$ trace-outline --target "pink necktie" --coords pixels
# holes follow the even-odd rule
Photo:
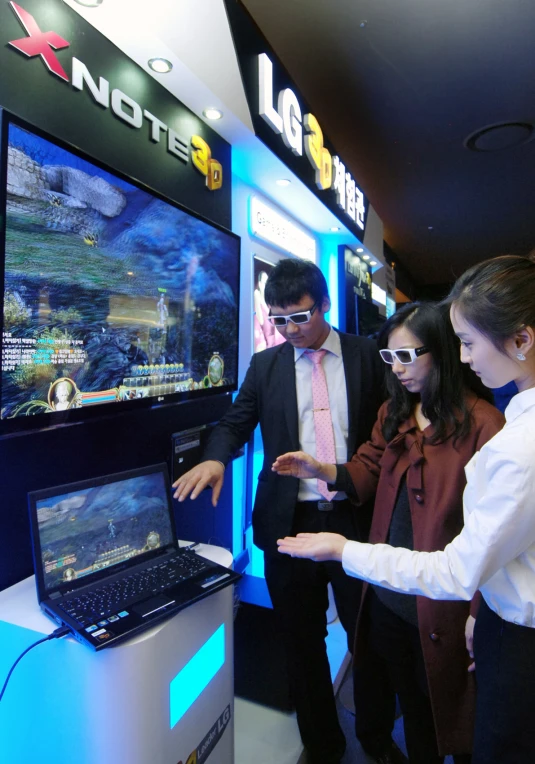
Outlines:
[[[336,456],[333,430],[326,378],[322,365],[322,359],[326,354],[327,350],[305,350],[306,353],[313,363],[312,376],[312,386],[313,408],[316,443],[316,457],[319,461],[331,464],[336,464]],[[328,491],[327,482],[317,479],[318,492],[329,501],[335,496],[336,492]]]

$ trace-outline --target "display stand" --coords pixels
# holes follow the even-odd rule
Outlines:
[[[196,603],[149,630],[117,646],[95,653],[69,637],[44,643],[29,652],[15,669],[0,705],[0,733],[4,759],[15,764],[55,764],[59,761],[72,761],[78,764],[117,764],[200,764],[210,755],[210,764],[234,764],[233,653],[233,587],[229,586]],[[54,631],[55,625],[39,610],[34,581],[31,577],[0,593],[0,685],[18,655],[31,644]],[[221,548],[202,544],[197,551],[209,559],[229,567],[232,562],[232,554]],[[216,633],[220,643],[219,656],[209,649]]]

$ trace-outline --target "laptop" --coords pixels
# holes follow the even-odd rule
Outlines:
[[[239,574],[179,546],[174,520],[168,471],[165,463],[29,493],[30,519],[38,601],[42,610],[59,624],[67,626],[78,641],[96,650],[124,641],[195,602],[239,580]]]

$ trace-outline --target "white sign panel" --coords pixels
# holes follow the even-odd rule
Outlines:
[[[257,197],[252,196],[250,207],[250,227],[252,234],[264,240],[293,255],[316,263],[316,244],[315,239],[300,229],[290,220],[266,204]]]
[[[377,283],[372,282],[372,299],[382,305],[386,305],[386,291],[376,284]]]

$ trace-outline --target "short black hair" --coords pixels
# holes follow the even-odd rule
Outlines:
[[[325,298],[329,299],[328,287],[324,276],[320,269],[312,262],[295,258],[287,258],[279,261],[269,275],[265,288],[264,298],[268,306],[274,305],[283,308],[298,303],[308,294],[315,302],[321,304]]]

